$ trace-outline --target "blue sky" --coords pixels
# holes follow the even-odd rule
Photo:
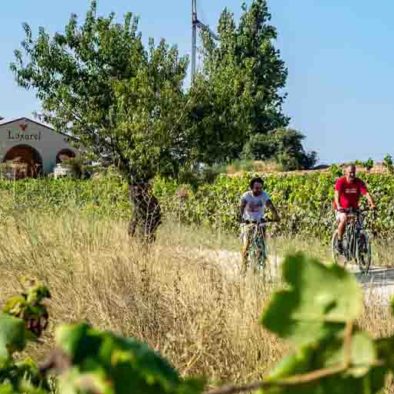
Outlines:
[[[288,96],[285,106],[285,112],[292,117],[291,126],[300,130],[306,135],[305,147],[318,151],[321,162],[330,162],[372,158],[380,161],[386,153],[394,154],[394,134],[392,129],[392,109],[394,105],[394,52],[392,48],[394,40],[394,2],[390,0],[381,0],[375,3],[356,0],[270,0],[269,4],[272,15],[272,23],[277,27],[279,35],[277,45],[289,69],[289,77],[286,89]],[[3,2],[0,17],[0,115],[9,118],[20,116],[29,116],[41,106],[32,93],[17,87],[8,65],[13,60],[13,50],[17,48],[23,37],[21,23],[27,21],[35,32],[39,26],[44,26],[51,32],[62,30],[71,12],[83,16],[88,6],[88,0],[55,1],[51,0],[15,0]],[[130,10],[141,17],[140,27],[145,37],[165,38],[170,42],[178,45],[182,53],[190,53],[190,0],[99,0],[99,13],[107,13],[113,10],[120,16]],[[239,16],[241,0],[199,0],[200,18],[214,27],[221,10],[227,6]]]

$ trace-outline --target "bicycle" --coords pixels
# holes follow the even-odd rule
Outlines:
[[[372,258],[371,251],[371,245],[368,234],[364,228],[363,222],[365,210],[364,211],[360,210],[348,209],[350,210],[344,210],[348,215],[348,221],[343,239],[343,255],[345,259],[345,265],[349,262],[354,261],[359,267],[361,272],[365,274],[369,272]],[[332,238],[332,253],[334,262],[338,264],[341,254],[338,249],[338,235],[336,229]]]
[[[265,229],[268,223],[275,222],[272,220],[264,220],[260,222],[248,221],[243,222],[244,227],[242,231],[242,236],[248,238],[248,246],[246,251],[244,251],[242,273],[246,273],[248,267],[252,267],[255,273],[259,271],[264,271],[268,257],[265,233]]]

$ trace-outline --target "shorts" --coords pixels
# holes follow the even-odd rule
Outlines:
[[[343,212],[335,211],[335,213],[336,221],[339,222],[347,218],[347,213]]]

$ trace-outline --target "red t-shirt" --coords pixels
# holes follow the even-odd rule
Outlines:
[[[357,209],[359,208],[359,202],[361,195],[366,195],[368,191],[366,185],[361,179],[357,178],[352,182],[347,181],[346,177],[340,177],[336,182],[335,186],[335,190],[339,192],[339,201],[342,208],[346,209],[350,208]],[[334,207],[336,208],[335,204],[334,202]]]

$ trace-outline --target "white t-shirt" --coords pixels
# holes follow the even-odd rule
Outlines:
[[[247,191],[249,192],[244,193],[241,199],[241,202],[246,204],[243,215],[243,220],[254,221],[260,221],[264,218],[265,208],[267,203],[270,199],[269,195],[265,192],[262,192],[258,197],[254,196],[252,191]]]

